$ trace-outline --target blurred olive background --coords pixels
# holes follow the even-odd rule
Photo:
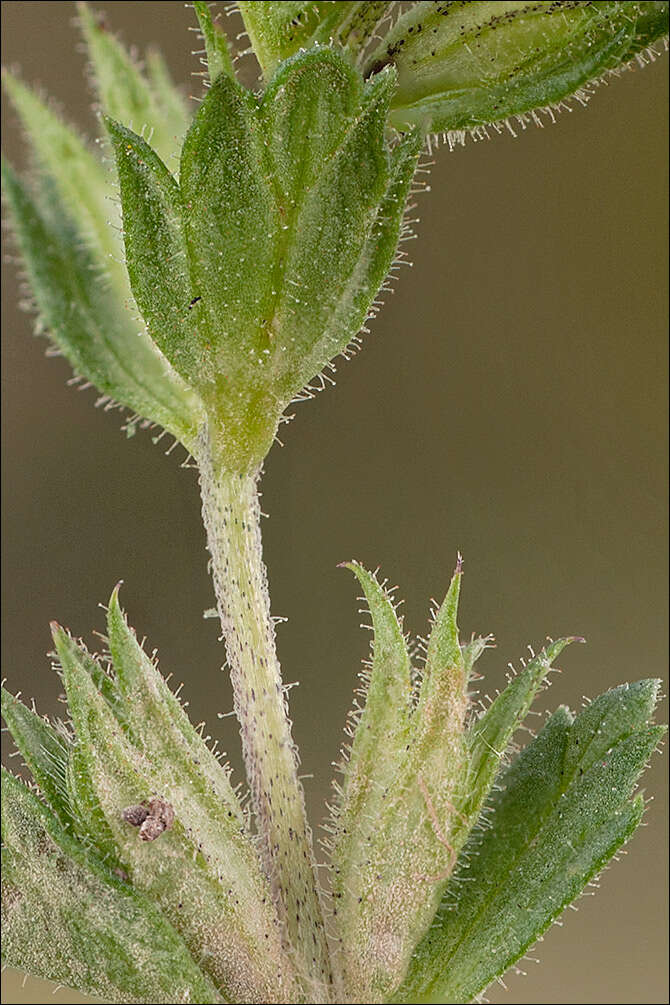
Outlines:
[[[667,104],[667,59],[599,90],[589,109],[562,115],[556,126],[437,153],[411,257],[358,359],[338,368],[338,386],[301,407],[268,461],[264,480],[265,544],[275,613],[291,618],[278,634],[286,681],[301,681],[290,698],[313,820],[320,818],[367,635],[359,629],[355,581],[335,564],[354,556],[399,583],[408,628],[424,633],[430,598],[443,595],[459,549],[466,558],[461,630],[495,633],[498,646],[481,661],[490,693],[503,684],[506,664],[550,634],[583,633],[590,645],[570,648],[539,709],[571,704],[630,678],[665,675],[666,658],[665,420]],[[3,280],[4,544],[4,675],[48,713],[59,713],[59,682],[50,669],[48,623],[54,617],[95,646],[92,630],[103,630],[102,603],[120,578],[131,621],[160,651],[163,669],[183,680],[195,721],[205,719],[239,768],[238,737],[232,719],[216,719],[232,705],[215,623],[201,618],[212,602],[195,477],[142,433],[127,443],[118,415],[94,410],[95,393],[67,389],[68,365],[45,357],[46,342],[32,338],[32,321],[20,310],[16,271],[8,265]],[[664,759],[657,756],[644,784],[655,801],[626,858],[603,876],[602,889],[548,934],[526,979],[512,978],[490,996],[494,1002],[666,1002]],[[47,90],[84,129],[95,130],[84,80],[84,59],[73,20],[73,3],[3,2],[2,59]],[[98,3],[128,42],[160,42],[178,80],[200,94],[191,13],[183,3]],[[3,986],[7,1002],[40,1002],[52,988],[8,971]],[[3,145],[13,162],[25,162],[19,130],[8,112]],[[84,1000],[60,990],[54,1002]]]

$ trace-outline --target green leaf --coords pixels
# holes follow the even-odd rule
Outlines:
[[[138,674],[148,668],[132,664],[137,658],[136,646],[113,598],[109,622],[114,631],[113,648],[124,666],[118,683],[128,704],[129,733],[124,729],[95,685],[81,650],[67,634],[57,627],[53,631],[77,742],[74,781],[83,837],[93,841],[110,861],[126,873],[133,886],[157,904],[228,999],[243,1000],[252,986],[268,1002],[284,1001],[293,991],[293,970],[281,943],[279,925],[252,845],[230,805],[219,804],[219,792],[212,792],[207,774],[204,782],[187,758],[203,753],[191,742],[190,747],[158,742],[155,735],[161,719],[168,730],[172,727],[173,711],[165,715],[155,673],[140,687]],[[143,841],[123,816],[126,809],[147,803],[154,796],[170,805],[175,824],[155,841]],[[135,710],[130,705],[131,698],[141,703]],[[142,723],[144,712],[150,721]]]
[[[402,629],[390,593],[377,581],[376,577],[356,562],[343,564],[353,572],[362,587],[372,620],[373,636],[372,663],[365,691],[365,705],[358,719],[351,749],[347,762],[345,780],[345,795],[362,783],[367,792],[377,788],[383,790],[394,777],[393,761],[396,744],[405,737],[413,702],[410,658]],[[378,746],[383,741],[388,756],[381,762],[378,756]],[[352,810],[352,819],[359,815],[358,811]]]
[[[447,700],[447,706],[456,705],[450,716],[462,719],[466,685],[465,672],[465,663],[461,649],[457,619],[462,575],[460,558],[447,594],[434,619],[427,647],[425,667],[419,702],[419,712],[441,694]]]
[[[128,315],[120,312],[118,302],[99,276],[95,260],[65,216],[46,215],[8,165],[3,163],[3,190],[19,250],[22,256],[43,326],[66,356],[76,372],[99,388],[101,392],[170,431],[188,447],[194,446],[200,414],[197,399],[144,337],[139,336]]]
[[[465,748],[464,741],[467,700],[468,677],[459,638],[457,618],[462,576],[460,557],[448,591],[434,619],[427,646],[425,663],[412,730],[412,743],[409,754],[410,773],[416,777],[423,777],[447,799],[445,806],[435,805],[441,819],[449,820],[449,828],[454,827],[454,800],[459,790],[465,765]]]
[[[285,63],[277,72],[265,92],[261,108],[261,118],[268,143],[278,190],[278,201],[283,210],[282,219],[285,226],[298,211],[305,192],[311,190],[331,161],[339,152],[363,106],[364,84],[362,77],[344,62],[335,51],[318,49]]]
[[[263,372],[270,367],[267,328],[271,319],[270,306],[280,220],[265,165],[263,139],[259,128],[256,98],[223,74],[212,85],[190,129],[182,151],[181,170],[182,197],[185,208],[184,228],[193,278],[193,295],[201,298],[193,309],[197,316],[197,352],[192,377],[212,410],[219,413],[230,446],[241,454],[255,453],[260,447],[261,455],[268,450],[276,429],[278,406]]]
[[[357,331],[362,319],[357,296],[365,298],[365,315],[378,289],[369,288],[370,238],[377,244],[380,235],[373,236],[380,208],[389,189],[391,163],[384,139],[388,104],[394,84],[393,75],[379,75],[361,94],[358,76],[329,51],[308,53],[279,71],[266,93],[260,112],[266,124],[268,145],[282,222],[267,332],[270,343],[270,361],[281,398],[288,402],[336,355],[345,350],[351,338],[352,319]],[[324,142],[317,142],[314,125],[328,119],[332,105],[323,98],[331,90],[344,91],[340,100],[355,107],[335,148],[330,145],[337,135],[336,125],[324,126]],[[322,163],[323,167],[310,188],[302,187],[299,198],[291,200],[293,167],[285,170],[302,138],[303,147],[299,161],[308,173]],[[288,118],[295,128],[287,137],[284,124]],[[399,223],[394,236],[397,245]],[[391,265],[392,251],[385,268]]]
[[[491,636],[485,637],[473,636],[469,643],[461,643],[461,648],[462,656],[466,671],[469,677],[472,676],[474,665],[486,649],[492,645],[493,640]]]
[[[71,742],[64,730],[58,731],[43,718],[1,687],[2,714],[10,733],[33,778],[44,794],[54,812],[64,826],[69,827],[71,823],[71,811],[67,788],[67,773]]]
[[[377,832],[386,797],[396,778],[405,751],[413,701],[411,669],[407,647],[391,596],[373,575],[356,562],[343,564],[354,573],[363,589],[372,620],[373,633],[372,664],[362,692],[365,698],[364,707],[352,720],[353,739],[342,765],[342,785],[337,787],[338,798],[333,829],[332,853],[334,897],[338,900],[338,924],[343,934],[347,932],[351,913],[358,914],[360,893],[365,884],[365,871],[371,837]]]
[[[343,9],[344,16],[337,33],[338,40],[360,57],[382,21],[392,11],[393,3],[379,2],[372,0],[363,0],[363,2],[352,2],[338,5]],[[321,41],[329,41],[325,37]]]
[[[392,63],[398,71],[398,88],[394,96],[391,121],[399,130],[415,124],[425,133],[470,130],[502,123],[510,116],[523,116],[533,110],[556,106],[576,92],[586,99],[579,89],[626,63],[668,31],[668,2],[618,3],[524,3],[486,4],[470,2],[448,5],[432,2],[413,3],[368,60],[368,73]]]
[[[247,859],[245,869],[253,871],[256,859],[248,856],[249,846],[244,833],[246,826],[239,800],[230,782],[230,772],[222,765],[190,722],[178,699],[171,691],[155,664],[143,650],[120,607],[117,588],[112,594],[108,610],[108,638],[116,676],[114,683],[120,692],[124,719],[122,723],[142,754],[157,765],[170,761],[189,778],[191,798],[204,803],[203,821],[211,814],[213,825],[225,839],[225,854],[231,859],[229,843],[236,845],[240,854]],[[267,892],[260,881],[260,896]],[[231,863],[233,871],[238,867]]]
[[[386,191],[379,204],[367,238],[361,249],[358,260],[347,282],[342,282],[337,302],[311,354],[297,367],[294,387],[298,388],[300,379],[306,384],[319,372],[317,364],[323,369],[330,359],[339,353],[348,358],[358,347],[361,341],[359,333],[367,331],[365,323],[375,317],[380,306],[379,291],[392,288],[385,281],[396,258],[399,239],[412,233],[404,220],[410,188],[415,172],[421,143],[418,133],[409,133],[391,150],[389,179]]]
[[[152,905],[73,840],[35,795],[3,769],[2,776],[3,809],[2,892],[3,963],[109,1001],[139,1003],[146,1001],[147,987],[151,988],[152,1001],[170,1003],[181,1001],[215,1003],[223,1000],[207,977],[199,970],[176,931]]]
[[[163,161],[171,165],[178,152],[185,122],[177,120],[171,115],[165,116],[165,107],[136,63],[119,41],[108,29],[101,18],[94,14],[87,3],[77,3],[81,28],[86,44],[96,86],[103,110],[108,115],[147,137]],[[174,110],[174,102],[169,106]]]
[[[165,130],[172,136],[181,138],[186,133],[192,117],[190,109],[180,88],[174,83],[166,63],[160,51],[154,47],[148,47],[146,55],[146,75],[157,104],[162,120],[165,124]]]
[[[360,56],[380,24],[393,7],[393,3],[364,1],[366,2],[286,2],[242,3],[238,4],[254,52],[266,77],[271,75],[281,61],[315,44],[330,45],[335,41],[350,50],[353,59]]]
[[[133,294],[153,340],[178,373],[189,381],[197,369],[199,359],[195,340],[201,309],[194,301],[194,291],[189,276],[187,247],[182,232],[182,209],[180,192],[177,183],[155,152],[145,141],[121,124],[106,117],[105,123],[114,149],[121,196],[127,269]]]
[[[631,684],[624,684],[604,694],[586,706],[576,718],[567,746],[564,768],[567,775],[575,775],[606,756],[615,742],[620,742],[636,730],[643,730],[653,714],[658,701],[661,680],[648,679]]]
[[[129,712],[117,679],[112,670],[107,671],[98,659],[90,654],[81,641],[77,645],[78,652],[77,656],[83,668],[87,670],[96,689],[100,693],[112,710],[116,718],[126,731],[130,732]]]
[[[645,725],[659,688],[657,681],[646,681],[618,688],[600,697],[575,719],[564,707],[558,710],[502,776],[501,785],[486,813],[486,828],[474,831],[451,882],[438,917],[414,955],[407,979],[395,1000],[401,1002],[433,1001],[457,1003],[471,1001],[518,960],[629,838],[639,824],[643,809],[642,797],[631,799],[638,778],[663,733],[663,728]]]
[[[62,120],[49,105],[8,71],[3,70],[3,84],[19,116],[32,151],[40,168],[50,176],[58,193],[60,204],[97,255],[100,264],[110,275],[121,296],[127,295],[127,282],[122,264],[117,262],[122,252],[121,243],[112,224],[120,222],[116,209],[111,199],[111,178],[102,163],[73,128]]]
[[[234,77],[234,71],[228,41],[224,31],[217,25],[211,14],[209,3],[204,0],[196,0],[193,4],[205,45],[208,73],[210,82],[214,82],[220,74],[225,74],[230,77]]]
[[[522,672],[517,674],[484,712],[470,724],[467,735],[467,779],[464,786],[464,795],[459,807],[462,822],[466,825],[468,831],[476,821],[485,800],[494,782],[500,765],[515,732],[525,719],[536,695],[545,682],[554,662],[566,646],[575,639],[565,638],[551,643],[529,662]]]
[[[354,567],[370,600],[375,630],[373,669],[367,701],[354,737],[351,769],[346,769],[341,814],[334,817],[334,891],[337,907],[336,923],[342,946],[343,977],[348,996],[355,1001],[385,1001],[404,978],[414,948],[432,921],[459,849],[453,837],[465,763],[464,737],[467,679],[458,636],[457,613],[461,576],[460,563],[433,626],[421,688],[415,704],[410,686],[410,671],[404,641],[391,604],[370,576]]]

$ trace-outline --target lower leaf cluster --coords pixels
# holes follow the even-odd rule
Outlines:
[[[664,731],[650,724],[659,686],[653,679],[610,690],[574,716],[560,707],[514,761],[501,769],[503,754],[569,638],[550,644],[518,673],[483,713],[472,714],[469,694],[476,660],[487,646],[487,638],[461,644],[457,624],[460,564],[441,608],[436,612],[421,669],[415,667],[390,594],[362,566],[352,563],[372,616],[375,642],[361,702],[353,716],[329,828],[332,915],[331,938],[336,983],[325,992],[331,1001],[470,1002],[519,958],[631,836],[643,815],[643,799],[633,795],[638,778]],[[6,963],[114,1002],[296,1002],[313,1000],[301,982],[292,949],[279,921],[247,814],[229,777],[129,628],[114,591],[108,610],[109,669],[56,625],[52,626],[72,724],[51,724],[3,689],[3,715],[36,784],[32,788],[3,770],[3,957]]]

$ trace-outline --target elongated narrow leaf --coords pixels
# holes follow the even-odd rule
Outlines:
[[[116,1002],[140,1003],[147,1001],[147,988],[151,989],[151,1001],[169,1003],[188,1001],[210,1003],[223,1001],[206,975],[199,970],[178,933],[151,904],[75,842],[33,794],[2,769],[3,814],[2,819],[2,893],[3,963],[92,995]]]
[[[574,640],[565,638],[551,643],[529,662],[522,672],[516,675],[485,711],[470,724],[467,736],[467,777],[464,787],[464,794],[459,806],[461,821],[469,829],[476,821],[493,784],[503,758],[514,733],[524,720],[538,691],[543,685],[556,659],[567,645]]]
[[[411,667],[406,643],[390,596],[372,575],[357,563],[347,563],[346,567],[354,573],[363,589],[372,620],[373,636],[372,663],[364,693],[364,706],[352,725],[353,739],[342,769],[343,778],[339,793],[332,852],[335,896],[338,900],[338,924],[344,934],[359,909],[359,896],[366,883],[366,867],[371,839],[379,830],[381,813],[390,788],[396,779],[406,747],[412,703]]]
[[[350,117],[340,143],[325,162],[317,181],[295,203],[284,206],[281,252],[283,282],[271,303],[271,333],[277,379],[283,395],[293,395],[348,343],[350,328],[334,332],[337,315],[352,313],[352,284],[358,294],[368,276],[359,274],[361,259],[367,260],[367,243],[389,184],[390,168],[389,155],[384,143],[385,119],[393,83],[392,76],[381,75],[362,93],[355,116]],[[299,86],[275,92],[269,87],[261,112],[268,125],[270,154],[288,142],[281,125],[288,115],[296,125],[296,134],[309,140],[311,116],[324,106],[316,86],[305,94]],[[341,88],[341,70],[334,71],[331,55],[315,53],[292,65],[296,78],[308,61],[316,63],[320,88]],[[272,168],[281,190],[286,187],[285,161],[272,156]],[[294,102],[294,107],[275,118],[275,105]],[[359,87],[352,73],[348,85],[355,95]],[[305,164],[307,151],[304,147],[300,161]],[[332,139],[333,129],[327,131],[326,140]],[[313,165],[320,163],[311,150]],[[367,307],[375,295],[368,292]],[[283,83],[280,70],[276,81]],[[273,130],[280,130],[278,137],[273,137]]]
[[[503,775],[500,791],[494,796],[486,817],[486,829],[475,831],[463,854],[438,918],[413,958],[408,977],[396,1000],[407,1002],[427,1001],[459,1003],[471,1001],[521,956],[632,834],[642,817],[643,798],[630,799],[638,778],[664,730],[645,725],[659,688],[657,681],[645,681],[633,686],[626,685],[604,694],[576,718],[561,707]]]
[[[280,1002],[290,996],[293,979],[292,969],[281,946],[278,925],[250,846],[245,858],[240,852],[241,834],[227,840],[234,831],[227,819],[225,832],[219,825],[227,814],[219,808],[217,817],[207,822],[203,808],[211,812],[215,803],[185,768],[183,757],[171,758],[169,749],[146,744],[147,730],[155,726],[155,721],[144,729],[145,742],[136,747],[96,688],[78,646],[58,627],[53,634],[61,664],[70,712],[78,740],[77,791],[81,819],[88,808],[88,834],[107,854],[108,840],[100,825],[100,815],[114,847],[113,859],[128,876],[133,885],[159,906],[214,981],[231,1001],[247,1000],[252,987],[269,1002]],[[128,820],[126,811],[148,805],[153,798],[168,806],[174,822],[155,840],[143,840]],[[140,722],[133,732],[142,736]]]
[[[109,644],[115,672],[114,686],[118,689],[123,717],[122,721],[135,745],[155,764],[176,760],[189,780],[189,786],[194,798],[204,802],[207,813],[203,814],[203,821],[212,815],[212,823],[225,843],[225,855],[231,857],[229,842],[236,845],[246,862],[246,871],[253,871],[257,857],[248,858],[249,844],[244,834],[245,822],[239,800],[230,782],[230,773],[220,762],[190,722],[184,710],[153,662],[143,650],[120,607],[117,587],[110,600],[107,621]],[[258,893],[261,897],[267,892],[259,877]],[[233,873],[237,867],[231,862]]]
[[[120,313],[118,302],[99,277],[96,264],[78,234],[63,217],[58,222],[42,213],[32,196],[7,164],[3,162],[3,190],[16,238],[37,304],[42,324],[70,362],[77,374],[86,378],[105,394],[172,432],[188,447],[194,443],[200,413],[197,398],[183,383],[124,313]]]
[[[227,76],[221,74],[212,86],[200,108],[183,146],[181,166],[181,189],[185,210],[184,229],[194,273],[194,290],[202,299],[197,305],[203,350],[199,379],[215,388],[233,379],[239,371],[250,375],[261,367],[267,342],[264,329],[268,322],[280,220],[266,168],[263,164],[263,140],[257,124],[256,98]]]
[[[184,228],[192,270],[199,355],[192,377],[215,419],[212,430],[224,442],[228,465],[236,468],[257,465],[274,440],[281,407],[267,372],[271,371],[271,308],[280,220],[267,169],[263,164],[264,147],[257,120],[257,100],[223,73],[212,85],[189,132],[182,151],[181,180],[185,211]]]
[[[210,82],[214,82],[220,74],[224,73],[230,77],[234,76],[233,64],[226,35],[218,26],[212,15],[209,3],[204,0],[197,0],[193,4],[200,28],[205,46],[208,73]]]
[[[370,695],[374,705],[364,711],[352,746],[353,767],[358,769],[357,747],[361,747],[369,762],[378,758],[368,769],[372,785],[363,802],[342,823],[342,836],[335,820],[335,888],[344,980],[348,995],[355,1001],[384,1001],[401,982],[415,946],[432,921],[458,852],[453,833],[465,766],[464,724],[467,681],[458,634],[457,613],[461,574],[459,566],[434,623],[419,700],[407,716],[407,694],[409,670],[400,629],[391,619],[394,611],[374,593],[373,623],[381,629],[395,707],[378,708],[376,704],[382,691],[384,662],[377,663],[376,644]],[[364,727],[369,720],[381,727],[368,740]],[[364,580],[365,592],[372,591],[372,583]],[[344,788],[344,807],[349,790]]]
[[[390,171],[387,189],[378,207],[367,238],[361,249],[357,263],[348,280],[341,285],[337,302],[320,336],[313,344],[310,352],[291,375],[291,381],[287,383],[295,395],[299,387],[309,382],[329,360],[339,354],[346,355],[360,345],[360,331],[366,331],[365,322],[375,317],[380,305],[379,291],[391,288],[384,285],[397,253],[399,239],[410,228],[405,226],[404,219],[410,187],[415,173],[420,146],[419,134],[409,133],[395,146],[390,155]]]
[[[189,272],[188,253],[182,230],[182,204],[178,184],[153,149],[141,138],[121,124],[106,118],[106,126],[114,148],[122,202],[126,262],[133,294],[154,342],[179,373],[191,381],[199,366],[199,348],[196,335],[202,309],[196,300]]]
[[[71,827],[71,810],[67,789],[67,774],[71,743],[64,731],[58,731],[43,718],[26,706],[2,687],[2,714],[11,735],[34,779],[46,797],[53,811],[64,826]]]
[[[279,193],[279,199],[288,223],[298,213],[305,196],[318,180],[349,134],[353,120],[361,114],[364,97],[364,81],[334,50],[317,49],[285,64],[277,72],[263,97],[262,110],[263,129],[266,134]]]
[[[555,106],[587,84],[628,61],[668,31],[668,2],[528,3],[483,4],[475,1],[450,5],[433,2],[413,3],[369,59],[369,72],[393,62],[398,72],[398,87],[393,100],[392,123],[403,130],[410,124],[418,125],[424,133],[476,129],[548,106]]]
[[[112,670],[107,671],[98,658],[91,655],[80,641],[77,646],[78,652],[78,659],[83,668],[87,670],[96,689],[107,702],[119,722],[128,733],[131,729],[129,711],[124,696],[117,679]]]
[[[154,47],[149,47],[146,54],[146,75],[153,93],[166,129],[170,135],[179,138],[184,136],[189,126],[192,115],[181,88],[174,83],[167,65],[161,51]]]
[[[119,224],[118,212],[111,198],[111,176],[100,160],[72,127],[62,120],[52,107],[8,71],[3,70],[3,84],[19,116],[32,151],[41,169],[47,172],[53,181],[60,198],[60,204],[56,212],[66,211],[79,230],[99,256],[100,264],[113,280],[121,296],[127,295],[127,279],[121,262],[122,246],[117,232],[111,224]]]
[[[365,703],[357,723],[345,774],[345,797],[349,800],[372,790],[383,791],[394,777],[396,755],[405,748],[407,731],[412,705],[412,688],[410,659],[400,623],[391,597],[374,576],[357,563],[352,561],[344,566],[353,572],[363,589],[372,620],[373,635],[372,662],[365,694]],[[381,760],[378,755],[379,747],[383,743],[386,756]],[[352,819],[360,815],[352,806]]]
[[[185,124],[165,115],[165,109],[152,89],[148,80],[117,38],[109,31],[101,19],[94,14],[87,3],[77,3],[79,17],[102,109],[106,114],[149,139],[161,159],[171,167],[176,169],[176,159]]]
[[[408,770],[411,776],[426,778],[434,792],[431,799],[436,812],[448,831],[454,827],[455,798],[460,795],[466,755],[464,739],[468,681],[466,666],[460,643],[457,619],[462,574],[460,558],[446,596],[435,616],[428,642],[425,665],[412,730],[412,741],[408,756]]]
[[[457,619],[462,574],[460,560],[447,594],[435,617],[428,642],[425,667],[419,700],[419,709],[420,713],[436,700],[444,702],[444,710],[451,721],[462,720],[464,714],[465,692],[467,684],[465,676],[465,663],[461,649]]]
[[[372,665],[363,708],[355,724],[350,752],[343,765],[342,787],[338,794],[332,839],[333,892],[337,908],[335,920],[342,947],[342,959],[345,983],[350,992],[361,993],[363,978],[360,969],[366,946],[361,943],[361,933],[375,923],[374,879],[379,863],[377,844],[386,823],[387,805],[402,769],[407,746],[413,700],[410,662],[406,644],[391,598],[372,575],[356,563],[347,563],[363,588],[372,619],[373,635]]]

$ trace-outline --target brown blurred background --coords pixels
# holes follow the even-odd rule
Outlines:
[[[335,564],[352,556],[384,570],[405,597],[406,626],[423,633],[430,598],[443,595],[459,549],[466,558],[461,630],[495,633],[499,646],[482,659],[489,692],[502,685],[506,663],[549,634],[583,633],[590,645],[569,650],[541,710],[592,695],[628,679],[666,673],[665,421],[667,104],[667,58],[656,64],[599,90],[589,109],[562,115],[557,125],[437,154],[429,193],[421,198],[419,238],[412,246],[414,268],[405,271],[358,359],[339,368],[338,386],[303,407],[268,461],[264,482],[265,544],[275,613],[291,617],[278,636],[286,681],[301,680],[290,696],[313,820],[319,819],[361,658],[367,654],[368,634],[359,630],[355,582]],[[195,721],[205,718],[239,767],[238,738],[232,720],[215,718],[232,706],[215,624],[201,616],[212,605],[195,477],[140,434],[127,443],[118,416],[93,410],[94,395],[67,388],[68,366],[45,357],[45,341],[33,339],[30,319],[20,311],[13,267],[4,270],[4,673],[11,687],[35,697],[42,712],[57,713],[59,685],[48,666],[48,621],[54,617],[96,646],[90,632],[103,627],[102,602],[120,577],[131,622],[160,649],[163,669],[184,680]],[[656,757],[644,785],[655,801],[626,858],[605,874],[598,897],[583,899],[537,950],[542,965],[491,994],[493,1002],[666,1002],[664,758]],[[3,2],[2,59],[53,95],[81,127],[93,130],[72,3]],[[190,12],[180,3],[99,3],[128,42],[160,42],[177,79],[199,94]],[[52,988],[9,972],[2,979],[6,1003],[41,1002]],[[4,149],[13,162],[25,162],[19,132],[11,112],[5,116]],[[82,1001],[68,991],[59,991],[53,1002]]]

